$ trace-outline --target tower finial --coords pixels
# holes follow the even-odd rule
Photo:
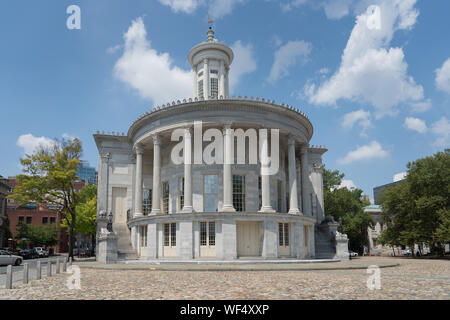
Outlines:
[[[212,27],[214,23],[214,21],[211,17],[209,13],[209,12],[207,13],[208,19],[208,24],[210,25],[207,34],[207,38],[208,42],[214,42],[214,31]]]

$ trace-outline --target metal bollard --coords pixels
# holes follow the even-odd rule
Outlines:
[[[37,261],[36,266],[36,280],[40,280],[42,277],[42,270],[41,261]]]
[[[12,265],[8,265],[7,268],[5,288],[8,289],[12,289],[12,280],[13,274]]]
[[[50,277],[52,276],[52,265],[51,261],[48,261],[47,266],[47,276]]]
[[[57,259],[56,262],[56,274],[59,274],[60,272],[60,259]]]
[[[63,272],[66,273],[67,269],[67,261],[68,260],[64,259],[63,264]]]
[[[23,282],[24,284],[28,284],[29,280],[29,267],[28,263],[24,263],[23,270]]]

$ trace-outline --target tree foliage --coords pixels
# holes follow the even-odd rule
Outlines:
[[[364,246],[368,244],[367,228],[373,225],[373,220],[371,215],[364,212],[363,208],[371,203],[362,199],[362,190],[358,189],[352,190],[345,188],[338,188],[342,181],[345,175],[337,170],[331,171],[324,168],[323,176],[324,186],[324,194],[325,214],[332,216],[337,221],[342,220],[342,232],[346,233],[349,239],[349,245],[350,249],[356,252],[362,252]]]
[[[69,257],[73,257],[74,227],[76,224],[76,207],[79,202],[79,196],[75,190],[74,184],[79,179],[76,175],[82,150],[82,146],[81,141],[76,138],[72,140],[64,140],[55,142],[51,147],[40,146],[32,155],[27,154],[21,161],[24,173],[16,177],[17,185],[15,189],[15,193],[9,197],[15,199],[22,205],[33,203],[42,203],[55,205],[68,226],[69,240]]]
[[[382,243],[393,245],[402,245],[412,247],[416,244],[420,245],[425,244],[441,254],[445,243],[450,243],[450,148],[432,156],[416,160],[407,164],[408,171],[405,181],[398,185],[390,187],[384,190],[381,196],[383,211],[383,219],[388,228],[381,235]]]
[[[20,247],[24,248],[28,245],[34,247],[38,246],[49,247],[56,245],[58,242],[58,229],[56,225],[50,224],[42,226],[28,225],[21,222],[18,225],[16,238],[18,238],[20,242]]]

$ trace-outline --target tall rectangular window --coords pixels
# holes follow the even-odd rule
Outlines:
[[[32,222],[32,217],[26,217],[26,224],[31,224]]]
[[[278,212],[282,212],[282,203],[283,199],[282,192],[282,182],[283,181],[279,180],[277,182],[277,196],[278,194],[277,200]]]
[[[162,192],[163,212],[164,214],[168,214],[169,212],[169,194],[170,196],[169,189],[169,183],[168,181],[164,181],[163,183],[162,181]]]
[[[184,205],[184,177],[179,177],[178,180],[178,205],[179,203],[178,211],[180,211],[183,209]]]
[[[241,175],[233,175],[233,205],[236,211],[239,212],[243,212],[246,210],[245,203],[245,176]]]
[[[289,246],[289,223],[279,223],[279,243],[280,247],[285,247]]]
[[[50,223],[52,224],[56,222],[56,218],[54,217],[50,217]]]
[[[167,223],[165,224],[164,225],[164,246],[169,247],[167,246],[174,247],[176,246],[176,223]]]
[[[143,213],[146,217],[147,216],[151,213],[152,207],[152,189],[144,189],[143,192],[143,203],[142,205],[143,209]]]
[[[200,246],[215,246],[215,236],[216,238],[215,222],[213,221],[204,221],[200,222]]]
[[[217,98],[218,96],[218,78],[211,78],[211,97],[213,98]]]
[[[201,81],[198,81],[198,94],[199,98],[203,97],[204,95],[203,84],[203,80],[199,80]]]
[[[259,201],[259,205],[258,209],[260,209],[262,206],[262,178],[260,175],[258,178],[258,187]]]
[[[48,217],[42,217],[42,224],[47,224],[48,222]]]
[[[140,226],[139,229],[140,243],[140,247],[147,247],[147,232],[148,228],[146,224],[145,226]]]
[[[204,178],[204,212],[217,212],[218,210],[218,176],[216,175],[205,175]]]

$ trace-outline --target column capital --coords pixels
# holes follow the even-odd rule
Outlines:
[[[309,145],[307,144],[303,145],[302,144],[300,151],[302,155],[307,154],[308,152]]]
[[[111,156],[111,154],[109,153],[100,153],[100,156],[103,162],[108,162]]]
[[[232,124],[234,123],[230,122],[227,122],[223,124],[223,127],[222,129],[224,136],[227,132],[227,130],[232,129]]]
[[[293,145],[295,146],[296,141],[294,136],[290,134],[288,136],[288,145]]]
[[[136,155],[142,155],[144,153],[143,146],[142,144],[137,144],[135,147],[135,151]]]
[[[156,134],[153,134],[152,136],[153,144],[155,145],[159,145],[161,144],[161,140],[160,135]]]
[[[193,130],[192,126],[190,125],[185,127],[184,128],[184,135],[187,136],[192,136]]]
[[[203,60],[204,64],[208,64],[209,61],[208,58],[206,58]]]

